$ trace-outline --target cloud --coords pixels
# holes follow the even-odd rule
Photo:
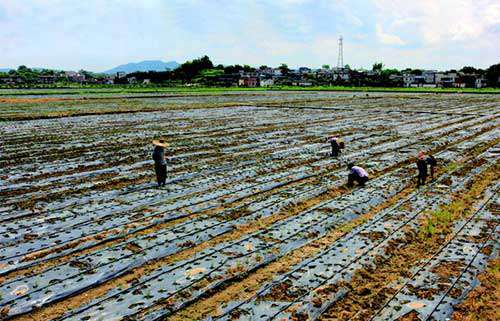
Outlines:
[[[406,43],[399,37],[398,36],[389,34],[384,32],[381,25],[378,22],[376,25],[376,36],[379,41],[384,44],[391,45],[405,45]]]
[[[500,24],[500,2],[496,0],[439,0],[441,1],[429,0],[410,1],[402,0],[374,0],[378,10],[380,18],[385,20],[389,24],[396,26],[410,35],[415,39],[419,39],[424,45],[438,45],[444,42],[462,42],[473,41],[479,38],[491,36],[491,29]]]
[[[464,63],[485,67],[498,62],[500,30],[500,2],[485,0],[421,0],[414,2],[403,0],[361,0],[357,1],[339,0],[168,0],[89,0],[83,1],[61,0],[0,0],[0,67],[15,67],[24,63],[28,66],[73,69],[105,70],[119,64],[148,59],[176,60],[180,62],[207,54],[217,63],[231,64],[238,63],[276,66],[284,62],[292,66],[319,66],[324,63],[335,65],[338,50],[337,41],[339,34],[344,36],[344,61],[352,66],[370,66],[375,61],[382,61],[389,66],[403,67],[409,65],[459,67]]]

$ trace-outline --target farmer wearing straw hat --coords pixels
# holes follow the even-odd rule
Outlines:
[[[338,157],[341,152],[341,148],[342,150],[344,147],[344,143],[342,139],[334,136],[327,138],[327,143],[328,141],[331,145],[331,157]]]
[[[154,149],[152,155],[154,162],[157,181],[158,187],[165,186],[166,182],[166,175],[167,173],[165,149],[168,146],[165,141],[160,139],[161,140],[153,140]]]
[[[418,175],[418,180],[417,185],[418,187],[425,184],[426,177],[428,176],[427,169],[427,165],[426,156],[423,152],[419,152],[418,155],[417,163]]]

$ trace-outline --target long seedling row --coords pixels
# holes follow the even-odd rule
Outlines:
[[[287,158],[292,155],[283,155],[281,156],[286,156]],[[359,140],[359,137],[358,138]]]
[[[373,315],[372,320],[395,320],[402,316],[415,311],[420,319],[425,320],[433,319],[437,320],[449,318],[453,311],[453,305],[459,303],[461,298],[472,288],[476,275],[483,270],[489,257],[498,250],[498,243],[494,240],[498,232],[498,214],[494,210],[499,204],[498,192],[500,187],[497,183],[489,189],[484,199],[477,205],[473,214],[457,222],[453,236],[429,259],[423,264],[408,278],[402,281],[403,285],[399,289],[383,307]]]
[[[434,189],[432,195],[428,196],[423,193],[414,195],[394,207],[338,240],[327,250],[305,264],[301,264],[279,280],[261,291],[255,299],[243,306],[239,307],[237,314],[241,315],[240,320],[266,320],[287,318],[293,315],[303,315],[312,320],[318,317],[334,302],[346,294],[347,289],[341,285],[349,281],[356,270],[363,266],[371,264],[375,257],[381,253],[390,245],[391,241],[401,238],[405,230],[418,228],[418,221],[426,209],[436,208],[440,205],[448,201],[442,197],[449,195],[449,189],[444,188],[440,190]],[[404,208],[407,202],[417,203],[417,206],[413,206],[411,212]],[[290,303],[280,298],[279,290],[284,292],[281,297],[293,298]],[[471,177],[467,177],[463,182],[458,183],[456,187],[464,186]],[[447,175],[439,180],[438,183],[451,176]],[[277,301],[273,301],[273,295],[277,295]],[[225,315],[230,315],[228,310]],[[488,167],[483,165],[483,169]]]
[[[13,247],[18,253],[15,254],[15,257],[19,257],[20,256],[18,247]],[[74,235],[78,235],[78,234],[77,230],[72,229],[71,231],[73,234]],[[7,256],[6,261],[8,260],[12,260],[13,257],[12,256],[10,257]],[[64,235],[64,234],[60,237],[71,237],[71,235]],[[29,243],[34,243],[34,241],[26,243],[27,247],[29,246]],[[123,221],[123,219],[122,217],[117,218],[122,221],[119,222]],[[44,243],[39,243],[39,245],[42,245]],[[28,250],[33,251],[29,247]],[[54,240],[50,240],[51,243]],[[60,243],[61,243],[61,241],[57,242]],[[99,226],[101,226],[100,224]]]
[[[325,301],[310,303],[315,297],[313,289],[328,287],[325,280],[338,276],[347,277],[346,271],[355,272],[356,263],[363,258],[368,263],[373,257],[373,248],[382,244],[387,245],[389,238],[395,235],[395,231],[401,229],[410,222],[416,223],[415,219],[431,204],[434,208],[444,201],[441,194],[435,194],[430,197],[417,193],[413,193],[403,201],[379,214],[369,221],[339,239],[326,250],[300,264],[291,271],[269,285],[264,286],[251,300],[244,305],[240,303],[228,303],[230,308],[223,315],[229,320],[240,314],[242,319],[257,319],[282,318],[287,316],[279,314],[296,304],[297,299],[309,300],[300,304],[304,306],[297,314],[306,314],[310,318],[316,317],[329,305]],[[417,208],[413,208],[412,211],[403,210],[399,216],[395,211],[411,201],[419,203]],[[444,175],[438,182],[449,179],[450,175]],[[300,297],[290,303],[286,302],[295,296]],[[273,301],[271,293],[276,293],[276,297]],[[440,190],[441,193],[446,194],[448,190]],[[370,257],[364,255],[372,250]],[[155,313],[156,317],[163,315],[162,313]],[[425,202],[416,198],[427,199]],[[379,238],[387,234],[387,238]],[[483,165],[484,168],[492,165]],[[333,265],[332,261],[339,262]],[[388,224],[391,220],[394,224]],[[334,281],[339,282],[338,277]],[[394,231],[389,233],[390,228]]]
[[[497,167],[498,121],[498,102],[491,96],[370,94],[300,93],[273,94],[257,93],[225,96],[108,98],[95,100],[19,98],[1,100],[0,147],[0,319],[30,320],[110,320],[114,319],[177,320],[213,318],[232,319],[305,319],[350,317],[392,319],[411,316],[421,319],[450,317],[454,305],[462,301],[473,286],[477,274],[497,250],[498,229],[494,222],[496,184],[491,172]],[[422,253],[427,260],[409,275],[398,271],[398,282],[405,285],[397,291],[378,281],[358,291],[360,275],[373,268],[373,277],[383,280],[382,264],[419,229],[430,214],[453,205],[470,185],[477,195],[477,186],[488,190],[482,203],[466,197],[482,214],[463,217],[450,227],[446,244],[437,252],[435,246]],[[150,156],[152,138],[166,138],[170,144],[169,187],[155,190]],[[435,154],[439,167],[438,180],[423,189],[413,190],[415,170],[414,158],[420,150]],[[368,170],[370,177],[367,188],[346,189],[346,164],[353,161]],[[347,148],[338,159],[330,158],[325,138],[331,135],[343,137]],[[370,289],[387,305],[378,310],[373,297],[367,297],[368,310],[356,305]],[[350,304],[339,315],[339,305]]]
[[[356,202],[357,198],[359,201],[359,196],[360,198],[359,194],[358,196],[353,198],[352,201],[355,202]],[[283,254],[282,255],[286,254],[289,251],[293,249],[293,246],[292,248],[288,247],[286,252]],[[283,229],[284,228],[280,226],[280,227],[276,229],[281,233]],[[221,269],[220,266],[217,270],[217,274],[219,274]],[[315,234],[314,231],[310,233],[314,235]],[[226,259],[229,260],[234,260],[234,258],[230,259]],[[179,301],[181,301],[181,305],[180,305],[182,308],[182,300]],[[113,301],[113,305],[117,303]],[[200,295],[200,293],[203,293],[203,291],[197,294]],[[150,291],[154,292],[154,291],[150,289]],[[376,201],[374,205],[377,204]],[[290,223],[289,223],[286,225],[290,225]],[[233,251],[228,251],[231,252],[235,252]],[[135,293],[136,295],[139,293]],[[322,233],[317,232],[320,234]],[[129,302],[128,300],[125,301]],[[192,269],[197,269],[195,268],[194,268]],[[186,295],[184,294],[183,294],[184,296]],[[231,268],[230,266],[229,269]],[[141,293],[140,291],[139,294]],[[381,199],[383,199],[382,197]],[[351,216],[350,218],[352,218]],[[309,228],[311,228],[310,226]],[[262,262],[261,264],[263,264]],[[213,272],[212,270],[211,272]],[[220,280],[219,281],[220,283]],[[107,308],[106,309],[107,311]]]

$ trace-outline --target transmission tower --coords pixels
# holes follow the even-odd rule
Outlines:
[[[337,64],[337,68],[344,68],[343,59],[343,38],[344,37],[340,36],[338,42],[339,46],[338,59]]]

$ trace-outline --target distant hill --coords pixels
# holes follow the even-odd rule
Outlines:
[[[171,70],[177,68],[180,64],[174,61],[165,62],[158,60],[149,60],[136,63],[130,63],[118,66],[109,70],[103,72],[109,74],[113,74],[117,72],[121,72],[130,73],[138,71],[144,71],[142,72],[153,71],[164,71],[167,69]]]
[[[0,68],[0,72],[8,72],[13,68]]]

